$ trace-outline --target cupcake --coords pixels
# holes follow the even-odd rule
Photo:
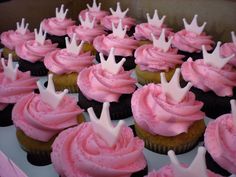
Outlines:
[[[31,75],[36,76],[42,76],[47,75],[48,71],[43,62],[44,57],[50,52],[56,49],[57,45],[58,44],[52,44],[51,40],[45,40],[46,36],[46,32],[43,32],[42,27],[41,25],[38,33],[36,28],[35,31],[35,39],[33,40],[29,40],[16,46],[16,52],[19,57],[20,57],[19,64],[19,70],[23,71],[23,72],[27,71],[31,71]]]
[[[236,140],[236,104],[235,100],[230,100],[232,112],[231,114],[229,113],[222,115],[215,120],[208,123],[205,133],[204,144],[211,157],[220,167],[224,169],[224,171],[216,171],[218,170],[217,166],[212,166],[213,163],[210,160],[208,164],[207,164],[213,171],[217,172],[221,172],[221,174],[225,176],[229,176],[230,173],[235,174],[236,174],[236,163],[235,165],[236,157],[236,152],[235,148]]]
[[[122,120],[114,127],[110,119],[109,112],[109,103],[104,103],[102,113],[99,120],[96,116],[91,107],[88,110],[91,122],[85,122],[78,126],[66,130],[60,133],[53,143],[51,157],[54,168],[58,172],[60,176],[71,177],[79,177],[84,176],[95,177],[100,176],[104,177],[123,176],[128,177],[132,176],[135,177],[144,176],[145,174],[147,163],[143,154],[144,144],[142,140],[134,136],[132,130],[124,124]]]
[[[232,55],[233,53],[234,55],[234,56],[229,62],[229,64],[232,64],[235,68],[236,66],[236,37],[234,32],[231,32],[232,38],[232,42],[226,43],[223,44],[220,48],[220,55],[224,57],[227,57]]]
[[[151,172],[146,176],[144,177],[191,177],[223,177],[207,169],[206,166],[205,155],[206,151],[204,147],[199,147],[198,150],[197,154],[195,158],[189,166],[185,164],[180,164],[176,156],[175,157],[175,152],[171,150],[168,153],[169,157],[171,161],[171,164],[163,167],[157,171],[153,171]]]
[[[170,80],[174,73],[177,66],[178,67],[183,62],[182,59],[185,56],[177,54],[178,50],[179,49],[173,48],[171,48],[171,46],[172,36],[167,43],[165,40],[165,29],[162,29],[161,35],[160,36],[158,40],[155,38],[153,34],[151,34],[151,35],[153,39],[153,44],[147,44],[143,45],[136,49],[135,54],[134,52],[136,66],[135,71],[137,78],[138,82],[143,85],[145,84],[152,83],[160,83],[160,74],[161,72],[165,72],[166,77],[168,81]]]
[[[113,46],[116,49],[114,53],[116,57],[115,56],[116,62],[117,62],[121,61],[123,57],[127,58],[124,64],[124,68],[125,70],[129,70],[135,68],[134,57],[134,53],[135,49],[139,47],[138,41],[136,41],[133,37],[129,37],[126,35],[126,31],[127,27],[125,26],[123,30],[122,24],[122,20],[120,19],[117,27],[116,28],[114,24],[112,25],[113,33],[106,36],[107,35],[102,35],[95,38],[93,42],[94,47],[97,51],[96,59],[99,63],[100,61],[99,53],[101,52],[106,56],[108,56],[110,50]]]
[[[133,18],[126,16],[126,15],[129,10],[129,8],[122,12],[120,5],[120,2],[117,2],[117,4],[116,11],[115,11],[111,8],[110,7],[110,11],[112,15],[105,16],[101,21],[101,25],[102,25],[106,28],[108,32],[112,32],[110,31],[114,28],[112,28],[112,24],[116,25],[117,26],[121,18],[122,20],[122,24],[123,26],[127,26],[128,35],[130,36],[134,33],[134,29],[136,24],[136,20]]]
[[[75,23],[76,22],[71,19],[66,18],[66,15],[68,11],[68,9],[67,8],[64,12],[64,5],[62,4],[60,8],[60,11],[57,7],[56,10],[56,17],[48,18],[45,19],[41,22],[43,30],[45,30],[47,33],[47,39],[49,39],[54,43],[58,43],[58,47],[61,48],[65,48],[65,37],[67,37],[67,28],[74,25]]]
[[[202,45],[205,45],[206,50],[209,51],[213,49],[212,45],[214,45],[214,41],[212,40],[212,36],[207,35],[205,32],[203,32],[206,22],[204,22],[202,26],[198,26],[197,21],[197,19],[198,15],[194,15],[194,17],[191,23],[192,24],[188,24],[185,18],[183,18],[184,25],[185,29],[181,30],[174,34],[172,43],[174,47],[178,48],[180,50],[179,53],[184,55],[186,56],[185,59],[188,59],[189,57],[193,57],[191,58],[196,59],[201,58],[202,54]]]
[[[232,55],[226,58],[220,56],[220,42],[218,42],[216,47],[213,53],[208,53],[203,45],[203,59],[199,59],[194,61],[190,58],[185,62],[182,65],[181,69],[184,81],[189,81],[193,84],[192,91],[196,94],[196,98],[204,103],[203,110],[209,118],[215,118],[222,114],[230,112],[230,108],[229,103],[230,99],[236,99],[236,69],[231,65],[226,63],[231,59],[232,59],[234,55]]]
[[[74,93],[78,92],[77,79],[79,72],[84,68],[91,66],[93,62],[94,57],[90,55],[90,51],[85,53],[81,51],[83,44],[83,40],[78,47],[75,37],[76,34],[74,34],[71,40],[71,42],[70,43],[67,36],[66,39],[66,48],[64,49],[57,49],[46,55],[44,59],[44,63],[49,72],[53,73],[53,80],[55,87],[56,91],[63,91],[64,89],[68,89],[70,93]]]
[[[76,33],[76,37],[77,41],[83,41],[85,42],[83,48],[84,51],[90,51],[94,53],[95,55],[96,51],[93,46],[93,42],[94,38],[101,35],[106,34],[105,30],[104,32],[104,27],[103,27],[100,25],[96,25],[95,22],[95,17],[93,17],[93,19],[90,18],[88,12],[85,14],[85,18],[84,18],[81,16],[79,16],[80,21],[81,25],[77,26],[71,26],[67,28],[67,32],[68,36],[72,37],[73,34]]]
[[[131,106],[135,124],[135,130],[138,136],[145,141],[145,147],[148,149],[158,153],[165,154],[170,150],[174,150],[178,154],[186,152],[192,149],[196,145],[203,134],[205,129],[204,118],[204,113],[200,110],[204,103],[195,100],[195,95],[190,91],[191,83],[183,88],[180,87],[179,82],[180,69],[178,68],[169,83],[165,79],[164,73],[161,73],[161,85],[149,84],[135,91],[131,100]]]
[[[95,22],[96,24],[100,24],[101,20],[102,19],[106,16],[110,14],[109,13],[108,11],[101,10],[101,4],[100,2],[97,6],[96,0],[93,0],[93,3],[91,7],[88,3],[87,5],[87,9],[80,11],[79,15],[78,16],[79,21],[81,17],[84,19],[86,18],[86,14],[88,13],[90,19],[91,19],[95,18]]]
[[[102,53],[100,53],[101,60],[101,64],[94,65],[84,69],[79,74],[77,82],[80,91],[79,94],[79,103],[78,101],[79,106],[85,109],[92,107],[99,116],[102,109],[103,102],[111,102],[110,110],[112,119],[121,119],[126,118],[132,115],[130,105],[130,101],[132,94],[136,88],[136,80],[130,76],[132,71],[125,71],[121,65],[125,62],[125,58],[118,63],[115,62],[114,53],[114,48],[112,48],[110,52],[109,56],[107,60],[105,60]]]
[[[7,126],[12,125],[12,121],[11,117],[12,109],[16,102],[22,97],[30,94],[31,93],[37,88],[36,84],[37,78],[34,78],[30,76],[30,72],[26,72],[24,73],[18,70],[18,63],[14,68],[12,61],[12,56],[13,55],[9,54],[8,62],[7,66],[3,58],[2,60],[1,60],[3,68],[3,72],[0,72],[0,122],[0,126]]]
[[[17,28],[14,32],[14,30],[11,30],[1,33],[0,38],[1,42],[4,46],[3,50],[3,54],[2,52],[4,58],[8,58],[8,56],[11,52],[13,59],[13,60],[17,60],[19,58],[15,52],[15,46],[25,41],[34,39],[34,33],[29,31],[28,28],[29,23],[25,24],[25,20],[23,17],[21,23],[17,22]]]
[[[167,27],[164,23],[163,25],[164,20],[166,16],[165,15],[160,19],[158,15],[158,11],[155,9],[154,13],[153,18],[150,18],[150,17],[149,13],[146,14],[148,22],[139,24],[135,26],[135,31],[134,35],[135,39],[139,41],[140,45],[148,43],[151,43],[152,39],[151,33],[152,34],[157,38],[159,38],[163,29],[165,29],[166,33],[166,37],[173,35],[172,29]]]
[[[51,163],[50,159],[51,147],[52,144],[57,135],[62,131],[73,126],[77,125],[82,122],[84,119],[82,114],[83,110],[78,107],[76,103],[76,99],[65,94],[69,91],[65,90],[61,93],[55,92],[51,73],[48,79],[48,86],[46,89],[42,87],[40,83],[37,82],[40,94],[33,93],[21,98],[15,105],[12,112],[12,116],[14,124],[16,127],[16,133],[17,139],[22,149],[26,151],[28,160],[31,164],[38,165],[45,165]]]

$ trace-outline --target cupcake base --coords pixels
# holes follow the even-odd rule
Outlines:
[[[13,61],[18,61],[19,59],[19,58],[16,53],[15,50],[12,50],[8,48],[4,47],[2,53],[3,57],[6,59],[8,59],[9,54],[10,54],[11,52],[12,56]]]
[[[1,116],[0,121],[0,127],[4,127],[8,126],[13,125],[12,116],[11,117],[12,110],[15,104],[8,104],[6,108],[1,111],[0,112],[0,118]]]
[[[92,55],[96,55],[96,50],[93,46],[93,45],[87,42],[84,43],[82,48],[83,52],[91,52]]]
[[[146,131],[140,127],[135,123],[135,130],[138,137],[144,140],[146,148],[154,152],[156,152],[162,154],[167,154],[168,151],[171,150],[175,151],[176,154],[181,154],[187,152],[191,150],[196,146],[203,135],[205,130],[205,125],[204,120],[201,120],[194,122],[192,126],[189,129],[187,133],[182,133],[176,136],[171,137],[167,137],[159,135],[154,135]]]
[[[30,71],[32,76],[46,76],[48,74],[48,70],[47,69],[42,61],[38,61],[34,63],[32,63],[23,59],[20,59],[19,62],[19,70],[23,72]]]
[[[56,43],[59,45],[56,47],[61,48],[66,48],[65,37],[69,37],[67,36],[69,35],[59,36],[52,35],[48,33],[46,35],[46,39],[49,39],[53,42],[51,43]]]

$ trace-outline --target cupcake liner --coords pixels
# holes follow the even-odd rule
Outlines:
[[[112,120],[117,120],[126,118],[132,116],[131,105],[131,100],[132,94],[125,94],[121,96],[118,102],[111,102],[110,105],[110,115]],[[79,93],[79,98],[78,105],[86,111],[89,107],[93,107],[95,113],[97,117],[100,117],[101,111],[102,111],[103,103],[95,101],[96,100],[89,100],[85,97],[81,91]]]
[[[127,70],[125,71],[129,70],[134,69],[136,65],[134,61],[134,56],[130,56],[126,57],[122,56],[115,56],[115,59],[116,63],[117,63],[123,59],[121,58],[126,58],[126,60],[123,65],[124,70]],[[96,55],[96,61],[100,63],[100,59],[99,52],[97,52]],[[107,56],[104,56],[104,58],[107,58]]]
[[[42,61],[38,61],[34,63],[32,63],[23,59],[19,59],[19,70],[23,72],[30,71],[32,76],[46,76],[48,74],[48,70],[47,69]]]
[[[93,46],[93,45],[87,42],[86,41],[83,45],[83,49],[82,47],[83,52],[89,52],[90,51],[92,55],[95,55],[96,54],[96,50]]]
[[[190,127],[189,128],[188,133],[182,133],[176,136],[172,137],[167,137],[159,135],[153,135],[150,133],[146,131],[141,128],[135,123],[135,130],[138,137],[144,140],[146,148],[154,152],[156,152],[162,154],[166,154],[170,150],[174,150],[176,154],[181,154],[189,151],[193,149],[199,142],[202,138],[203,134],[205,130],[205,125],[204,120],[199,120],[201,121],[197,121]]]
[[[52,35],[48,33],[46,35],[46,39],[50,39],[52,42],[53,43],[58,43],[58,46],[56,47],[61,48],[66,48],[65,37],[69,37],[67,36],[69,35],[59,36]]]
[[[12,110],[15,104],[8,104],[6,108],[4,110],[0,111],[0,118],[1,116],[0,121],[0,127],[4,127],[8,126],[13,125],[12,116],[11,117]]]

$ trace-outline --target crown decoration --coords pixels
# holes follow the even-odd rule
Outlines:
[[[98,135],[106,142],[109,147],[113,147],[117,141],[121,132],[121,130],[122,126],[126,123],[122,120],[120,120],[117,125],[117,126],[114,127],[111,121],[109,110],[110,103],[108,102],[104,102],[101,114],[100,119],[97,118],[92,107],[88,108],[88,112],[93,126],[93,131]]]
[[[125,37],[127,29],[127,26],[124,27],[124,30],[122,24],[122,19],[119,19],[119,22],[116,28],[113,22],[112,23],[112,28],[113,34],[112,32],[113,36],[123,39]]]
[[[78,55],[80,52],[83,46],[84,42],[85,41],[81,41],[81,42],[78,47],[78,44],[77,46],[76,37],[76,33],[73,33],[73,35],[71,40],[70,42],[68,37],[65,38],[66,45],[66,49],[67,51],[76,55]]]
[[[43,32],[42,25],[41,23],[40,26],[39,31],[38,33],[36,28],[34,29],[35,35],[35,40],[42,45],[44,45],[44,44],[46,37],[46,31]]]
[[[178,160],[176,156],[174,151],[172,150],[168,151],[168,155],[171,161],[171,163],[174,174],[175,177],[208,177],[206,168],[205,157],[206,149],[203,147],[199,147],[198,150],[197,154],[191,164],[188,168],[181,166],[181,165]]]
[[[121,71],[122,66],[126,60],[127,59],[123,58],[122,59],[120,62],[116,63],[114,54],[115,50],[113,47],[111,49],[108,57],[107,60],[105,60],[103,54],[101,53],[99,53],[100,58],[101,62],[102,69],[107,71],[108,72],[112,74],[116,74],[119,73],[120,69]]]
[[[39,81],[37,81],[37,85],[40,92],[41,100],[52,107],[53,108],[55,109],[60,103],[65,95],[69,92],[68,91],[67,89],[64,89],[64,91],[60,93],[56,93],[53,81],[52,79],[53,75],[51,74],[49,74],[48,77],[48,85],[46,89],[44,88],[43,87]]]
[[[19,65],[20,64],[16,64],[15,68],[14,68],[12,60],[12,54],[9,54],[8,56],[8,60],[7,67],[5,62],[3,57],[2,59],[1,57],[1,62],[3,67],[4,73],[4,75],[8,78],[13,81],[15,81],[17,77],[17,72]]]
[[[167,52],[169,49],[170,48],[173,37],[174,36],[170,37],[171,38],[167,41],[169,42],[166,42],[165,33],[165,29],[163,28],[161,32],[161,34],[158,40],[157,40],[153,34],[152,32],[151,35],[153,42],[153,46],[161,49],[165,52]]]
[[[233,120],[234,125],[236,128],[236,100],[232,99],[231,101],[230,99],[231,109]]]
[[[203,26],[198,26],[197,22],[197,18],[198,16],[199,15],[195,14],[193,19],[191,23],[192,24],[188,24],[185,18],[183,18],[184,26],[187,31],[193,32],[197,34],[201,34],[204,29],[204,28],[207,23],[205,22],[201,25]]]
[[[59,20],[64,20],[68,11],[68,10],[67,8],[64,12],[64,4],[62,4],[60,8],[60,12],[57,7],[56,10],[56,18]]]
[[[149,26],[150,25],[152,25],[157,27],[161,27],[164,21],[165,17],[166,18],[165,14],[164,17],[163,15],[161,19],[159,18],[157,9],[155,9],[154,14],[152,20],[150,17],[149,13],[146,14]]]
[[[164,72],[161,72],[161,84],[162,90],[165,94],[168,97],[172,100],[178,103],[182,101],[185,97],[187,93],[190,89],[192,86],[192,85],[189,81],[188,84],[183,88],[181,88],[179,80],[180,76],[180,68],[177,68],[174,74],[169,82],[169,84],[166,79],[165,74]]]
[[[217,45],[212,53],[210,55],[206,50],[206,49],[204,45],[202,47],[203,57],[204,63],[208,64],[212,66],[220,69],[224,67],[226,63],[229,63],[227,62],[235,56],[233,53],[232,55],[225,58],[220,56],[220,48],[221,42],[219,42],[221,41],[217,42]]]
[[[30,23],[26,23],[25,25],[25,18],[22,18],[21,23],[18,22],[16,23],[17,29],[16,31],[23,35],[25,34],[28,28],[29,24]]]
[[[236,47],[236,37],[234,31],[231,32],[232,41]]]
[[[117,2],[117,7],[115,12],[111,7],[110,10],[111,14],[116,17],[123,18],[124,18],[129,10],[129,8],[128,8],[124,11],[122,12],[120,5],[120,2]]]
[[[84,21],[81,15],[79,15],[79,19],[81,23],[82,26],[90,29],[93,29],[95,20],[95,18],[94,16],[92,20],[90,20],[88,12],[87,11],[85,15],[85,19]]]
[[[93,4],[91,7],[88,3],[87,5],[87,9],[88,7],[89,11],[96,11],[96,12],[100,11],[101,7],[101,3],[98,4],[100,5],[97,5],[96,0],[93,0]]]

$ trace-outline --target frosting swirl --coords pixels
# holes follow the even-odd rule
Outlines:
[[[154,36],[159,37],[163,28],[164,30],[165,28],[165,33],[166,37],[174,35],[173,34],[172,30],[171,28],[167,28],[166,25],[162,25],[161,27],[157,27],[153,25],[151,25],[147,23],[144,23],[136,25],[135,30],[135,31],[134,35],[135,39],[140,40],[144,40],[148,39],[148,40],[152,41],[151,32]]]
[[[232,114],[224,114],[213,121],[209,123],[206,129],[204,137],[205,137],[204,142],[206,148],[211,155],[214,160],[221,166],[230,172],[234,174],[236,174],[236,166],[235,162],[236,158],[236,151],[235,147],[236,141],[236,127],[233,122]]]
[[[62,20],[63,19],[57,19],[56,17],[52,17],[52,18],[45,19],[41,22],[43,30],[44,30],[48,33],[52,35],[61,36],[63,36],[67,34],[67,29],[69,26],[73,26],[75,23],[76,22],[71,19],[68,19],[66,18]]]
[[[174,34],[172,42],[173,45],[180,50],[185,51],[190,53],[197,52],[201,52],[202,48],[202,45],[205,45],[206,50],[208,51],[212,49],[212,46],[214,43],[211,36],[207,36],[204,32],[199,35],[193,32],[189,32],[184,29]]]
[[[146,165],[146,161],[142,152],[144,148],[144,142],[140,139],[134,136],[130,128],[124,126],[122,130],[118,140],[114,147],[109,147],[103,139],[99,136],[94,133],[91,122],[86,122],[76,127],[63,131],[55,140],[52,146],[53,150],[51,154],[51,158],[54,166],[56,170],[60,175],[70,177],[84,177],[82,176],[91,177],[99,176],[108,177],[114,176],[125,177],[129,177],[133,173],[144,169]],[[95,169],[97,170],[90,170]]]
[[[34,40],[30,40],[16,46],[16,52],[19,57],[32,63],[34,63],[38,61],[42,61],[47,54],[52,51],[56,49],[57,45],[56,43],[54,44],[50,41],[52,40],[45,40],[44,44],[43,45]]]
[[[166,136],[175,136],[184,132],[187,132],[189,127],[196,121],[204,118],[204,113],[200,111],[200,110],[203,105],[203,103],[195,100],[195,95],[191,92],[188,93],[182,102],[178,103],[171,103],[162,91],[161,85],[149,84],[135,91],[132,97],[131,102],[131,106],[135,122],[142,128],[147,131],[155,135],[156,134]]]
[[[231,64],[235,66],[236,68],[236,45],[233,43],[224,43],[220,48],[220,53],[223,57],[227,57],[233,54],[235,54],[235,56],[228,62]]]
[[[132,71],[124,71],[124,69],[122,69],[119,73],[115,75],[108,72],[102,69],[101,64],[97,64],[88,68],[83,69],[80,73],[78,77],[77,84],[82,93],[89,99],[92,99],[101,102],[118,102],[119,98],[122,94],[129,94],[133,93],[136,87],[135,82],[136,84],[136,80],[130,77]]]
[[[79,73],[82,69],[91,66],[93,63],[93,59],[94,57],[90,55],[90,52],[88,52],[80,54],[74,54],[67,51],[67,49],[57,49],[45,56],[44,61],[44,63],[47,69],[53,72],[53,73],[60,74],[75,72]]]
[[[13,109],[12,114],[12,118],[15,126],[23,130],[26,135],[34,139],[45,142],[49,141],[52,137],[56,135],[63,130],[70,127],[78,124],[76,118],[80,114],[84,111],[78,107],[75,99],[68,96],[64,96],[63,99],[56,109],[53,109],[52,107],[45,103],[40,99],[40,95],[33,93],[24,97],[17,102]]]
[[[135,58],[135,63],[138,64],[141,70],[156,71],[167,71],[172,68],[173,68],[177,65],[182,63],[184,61],[180,60],[183,58],[183,55],[177,55],[178,49],[174,48],[176,49],[171,48],[166,52],[165,52],[158,48],[153,46],[152,44],[146,44],[148,45],[143,45],[136,49],[136,50],[134,54]]]
[[[195,61],[189,60],[183,63],[181,67],[181,70],[184,80],[189,81],[196,87],[206,92],[211,90],[215,92],[216,95],[221,96],[232,96],[233,94],[233,89],[236,85],[236,74],[235,70],[232,65],[227,64],[221,69],[208,65],[204,63],[203,59],[200,59]]]
[[[108,11],[98,10],[100,11],[94,10],[85,9],[83,10],[79,13],[78,17],[78,19],[80,15],[84,20],[86,16],[86,13],[88,13],[90,19],[93,19],[95,16],[95,21],[96,23],[100,23],[101,19],[102,19],[106,16],[110,14],[109,13]]]
[[[116,37],[112,34],[107,35],[109,36],[102,35],[95,38],[93,44],[96,50],[108,56],[109,52],[112,47],[116,48],[115,49],[114,55],[124,56],[124,57],[133,55],[133,51],[139,46],[138,41],[137,41],[131,37],[125,36],[124,39]]]
[[[0,37],[1,41],[2,44],[8,48],[12,50],[14,50],[16,46],[25,41],[34,39],[35,36],[33,32],[30,32],[28,29],[25,34],[22,34],[18,32],[13,30],[8,30],[10,31],[3,32]]]

